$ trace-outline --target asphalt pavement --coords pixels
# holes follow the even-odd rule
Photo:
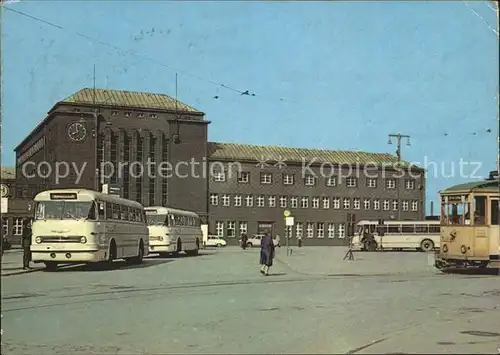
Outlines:
[[[127,266],[117,261],[115,269],[107,271],[93,271],[81,266],[66,267],[54,272],[39,271],[2,277],[3,354],[81,354],[237,353],[254,354],[299,353],[350,354],[459,353],[498,354],[500,346],[500,277],[485,275],[455,275],[441,274],[432,266],[433,255],[415,252],[355,253],[355,260],[342,260],[347,249],[338,247],[314,247],[294,248],[292,255],[287,256],[284,248],[279,248],[271,276],[259,274],[258,249],[244,250],[233,247],[220,249],[206,250],[196,257],[159,258],[149,256],[141,266]]]

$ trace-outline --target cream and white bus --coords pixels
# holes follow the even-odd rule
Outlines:
[[[150,245],[149,250],[150,253],[158,253],[162,256],[170,254],[177,254],[183,251],[188,255],[194,255],[198,254],[203,238],[200,219],[197,213],[188,211],[159,206],[153,206],[149,207],[145,207],[145,211],[149,232]]]
[[[40,192],[34,199],[35,203],[35,214],[32,229],[32,242],[31,249],[33,262],[45,262],[47,270],[55,270],[59,264],[99,263],[102,267],[110,267],[114,259],[124,259],[130,263],[141,263],[144,256],[148,254],[149,248],[149,236],[143,206],[139,203],[115,196],[84,189],[63,189]]]
[[[360,250],[402,250],[409,249],[420,250],[426,252],[432,251],[440,247],[440,221],[385,221],[383,225],[379,226],[378,221],[370,220],[364,220],[357,223],[357,229],[355,235],[352,240],[352,248]],[[375,244],[371,244],[362,239],[365,234],[372,234],[375,240]],[[379,228],[383,228],[383,236],[379,235]]]

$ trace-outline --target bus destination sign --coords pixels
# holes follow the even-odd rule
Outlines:
[[[76,200],[77,198],[77,194],[75,193],[50,193],[50,199],[53,200]]]
[[[156,214],[157,212],[157,210],[155,209],[145,209],[144,212],[145,210],[145,214]]]

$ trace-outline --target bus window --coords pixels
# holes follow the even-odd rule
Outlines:
[[[93,202],[88,214],[88,216],[87,218],[91,220],[97,220],[96,206],[96,202]]]
[[[106,202],[106,219],[109,220],[113,219],[112,206],[112,204],[108,202]]]
[[[400,229],[401,225],[388,225],[388,233],[397,234],[401,233],[400,232]]]
[[[429,233],[434,234],[439,234],[440,232],[440,226],[438,225],[429,225]]]
[[[428,225],[426,224],[420,224],[415,226],[415,233],[418,234],[424,234],[428,233]]]
[[[121,216],[120,214],[121,220],[127,221],[128,219],[128,206],[120,206],[121,208]]]
[[[491,203],[491,224],[494,225],[498,225],[499,223],[499,200],[492,200]]]
[[[485,219],[486,215],[486,197],[482,196],[475,196],[474,201],[474,224],[477,225],[484,225],[486,221]]]
[[[112,219],[117,220],[121,219],[120,218],[120,206],[116,204],[112,204]]]
[[[104,202],[100,202],[98,201],[97,203],[99,207],[98,206],[98,210],[99,220],[104,220],[105,218],[105,204]]]
[[[415,225],[402,225],[402,233],[407,234],[414,234],[415,230]]]

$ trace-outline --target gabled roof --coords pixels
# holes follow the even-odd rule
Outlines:
[[[16,173],[15,171],[15,167],[3,167],[2,165],[0,173],[0,178],[2,181],[7,180],[14,180],[15,178]]]
[[[59,102],[60,103],[68,103],[93,105],[95,96],[95,105],[100,106],[109,106],[150,109],[197,113],[200,114],[202,112],[175,99],[165,94],[138,92],[120,90],[100,89],[95,89],[95,95],[94,94],[94,89],[90,88],[85,88]]]
[[[208,157],[213,160],[252,161],[259,161],[263,160],[302,163],[314,162],[319,164],[328,162],[334,164],[361,164],[388,165],[397,164],[397,157],[388,153],[376,153],[352,151],[343,151],[301,148],[294,148],[278,146],[262,146],[243,144],[209,142],[208,149]],[[408,166],[409,162],[401,162],[401,166]],[[415,166],[412,168],[421,169]]]

